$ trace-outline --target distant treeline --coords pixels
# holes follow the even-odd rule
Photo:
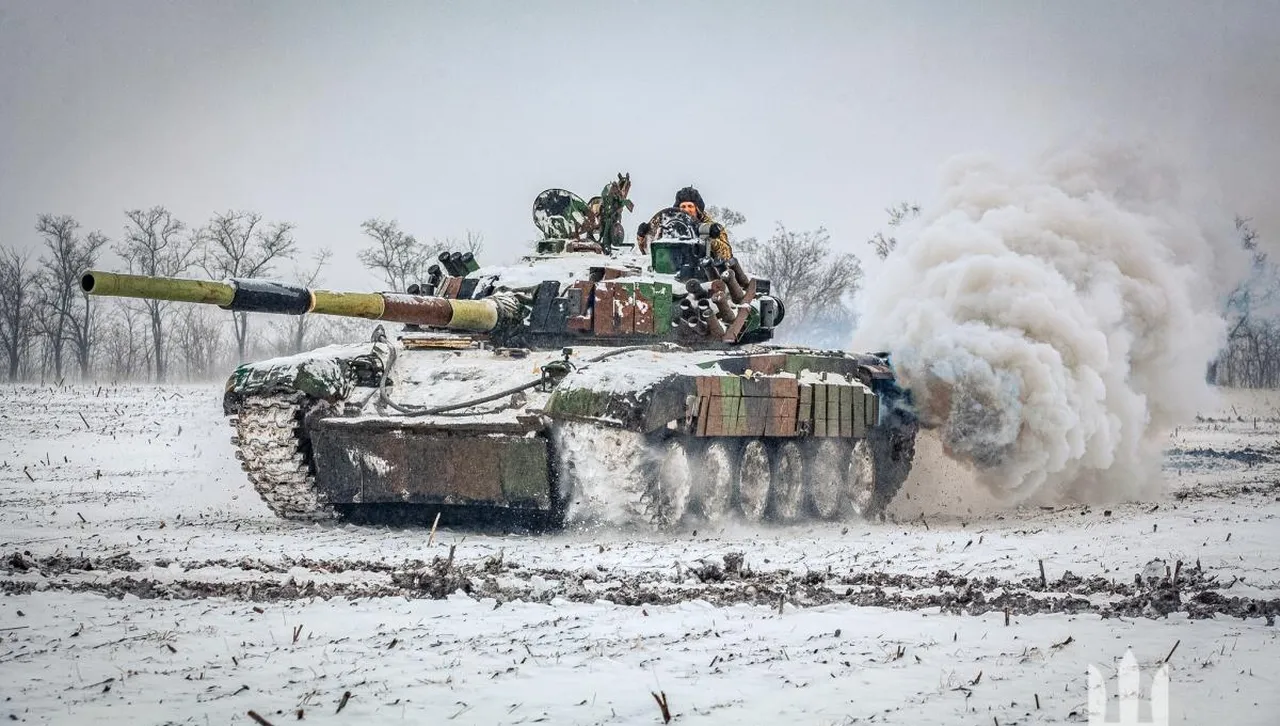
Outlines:
[[[0,365],[7,380],[209,380],[227,375],[239,361],[294,353],[326,344],[367,339],[374,325],[366,320],[230,313],[212,306],[117,298],[90,297],[80,292],[79,277],[84,270],[100,266],[107,250],[119,256],[108,267],[142,275],[224,278],[253,277],[289,280],[309,286],[320,285],[332,251],[323,248],[301,261],[292,223],[266,221],[258,212],[232,211],[215,214],[203,226],[191,226],[174,217],[164,206],[126,211],[123,232],[114,240],[100,231],[85,231],[72,216],[40,214],[34,229],[43,244],[39,251],[25,255],[0,242]],[[373,246],[360,252],[360,260],[398,290],[441,249],[462,246],[479,249],[480,237],[468,231],[465,241],[442,239],[424,245],[399,230],[395,222],[370,219],[362,225]]]
[[[370,321],[312,316],[279,316],[230,313],[212,306],[85,296],[79,288],[79,274],[101,264],[104,251],[113,251],[122,263],[110,267],[148,276],[268,277],[319,287],[332,255],[326,248],[301,261],[292,223],[267,221],[256,211],[217,212],[202,226],[191,226],[175,218],[164,206],[126,211],[122,234],[114,241],[98,230],[86,232],[72,216],[39,214],[34,230],[43,243],[40,252],[24,255],[0,242],[0,365],[7,380],[210,380],[226,376],[239,362],[294,353],[331,343],[366,340],[374,327]],[[837,251],[825,228],[795,232],[779,222],[768,239],[733,239],[735,251],[752,273],[768,279],[787,305],[787,320],[779,331],[780,342],[846,347],[856,323],[853,301],[863,282],[862,263],[854,253]],[[1280,387],[1280,272],[1258,245],[1258,235],[1246,218],[1236,222],[1243,246],[1253,254],[1252,274],[1233,291],[1223,310],[1231,326],[1228,346],[1207,370],[1208,381],[1226,386]],[[481,252],[483,236],[469,230],[460,236],[420,240],[400,229],[396,221],[372,218],[360,225],[366,244],[357,254],[362,265],[383,279],[387,290],[402,290],[426,277],[426,270],[443,250]],[[900,204],[889,208],[889,232],[920,213],[916,205]],[[711,207],[708,211],[732,231],[746,222],[745,217],[732,209]],[[880,259],[894,251],[897,239],[878,232],[867,241]]]
[[[1229,327],[1227,347],[1208,368],[1207,380],[1218,385],[1254,388],[1280,388],[1280,269],[1259,246],[1259,234],[1247,218],[1236,218],[1236,226],[1242,246],[1253,255],[1250,276],[1233,290],[1226,304]]]
[[[374,326],[369,321],[311,316],[278,316],[231,313],[212,306],[87,296],[80,291],[79,276],[86,269],[102,266],[104,253],[111,251],[120,259],[107,267],[136,274],[177,277],[254,277],[290,280],[307,286],[320,286],[332,255],[326,248],[301,261],[292,223],[267,221],[256,211],[217,212],[202,226],[188,225],[162,206],[126,211],[122,233],[115,240],[100,231],[85,231],[73,216],[40,214],[34,228],[43,246],[28,255],[0,242],[0,365],[7,380],[138,380],[171,381],[210,380],[227,375],[239,362],[294,353],[331,343],[366,340]],[[788,296],[788,340],[841,346],[847,340],[854,321],[852,303],[862,278],[861,263],[852,253],[834,253],[824,229],[794,232],[779,224],[770,239],[760,244],[753,237],[736,244],[740,256]],[[470,230],[459,236],[421,240],[399,228],[397,221],[372,218],[360,225],[366,244],[357,254],[362,266],[382,278],[387,290],[402,290],[424,278],[442,250],[481,251],[483,236]],[[746,219],[728,208],[715,210],[730,228]]]

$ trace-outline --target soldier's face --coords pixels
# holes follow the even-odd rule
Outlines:
[[[697,206],[692,202],[687,201],[679,203],[679,209],[695,219],[697,219]]]

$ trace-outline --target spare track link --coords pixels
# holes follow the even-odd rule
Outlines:
[[[337,515],[334,508],[317,488],[312,468],[309,445],[304,432],[303,419],[313,402],[303,393],[288,393],[245,397],[232,421],[236,433],[232,440],[237,446],[237,456],[255,489],[273,513],[282,518],[301,521],[333,520]]]

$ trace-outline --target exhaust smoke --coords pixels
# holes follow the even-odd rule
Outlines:
[[[1178,176],[1125,151],[1057,153],[1029,171],[1011,170],[983,157],[954,160],[944,169],[942,199],[872,278],[860,301],[860,326],[853,349],[891,351],[895,368],[913,394],[924,424],[933,427],[945,453],[971,467],[976,478],[1004,503],[1104,502],[1150,495],[1159,489],[1162,436],[1212,399],[1205,368],[1225,339],[1220,300],[1231,279],[1249,263],[1229,237],[1230,219],[1199,215]]]

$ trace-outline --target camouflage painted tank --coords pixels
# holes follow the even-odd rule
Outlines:
[[[771,294],[769,281],[749,275],[737,261],[708,258],[708,227],[671,208],[654,214],[643,251],[625,238],[621,215],[628,209],[629,176],[621,175],[590,200],[553,188],[535,200],[533,220],[543,234],[534,253],[507,267],[479,267],[470,254],[444,252],[425,280],[404,292],[339,293],[262,280],[199,281],[86,272],[81,280],[85,292],[216,304],[235,311],[352,316],[404,324],[392,333],[379,324],[369,342],[338,345],[239,366],[228,381],[223,405],[235,428],[237,455],[261,497],[279,517],[306,520],[340,517],[367,522],[456,520],[482,516],[557,526],[593,522],[669,527],[692,521],[832,519],[880,514],[911,469],[917,423],[906,394],[896,383],[886,356],[769,345],[785,314],[783,303]]]

